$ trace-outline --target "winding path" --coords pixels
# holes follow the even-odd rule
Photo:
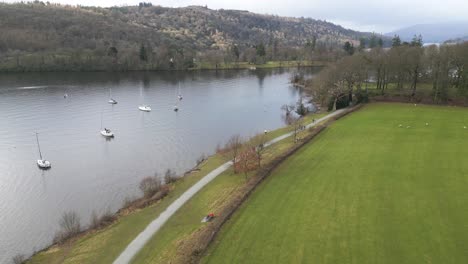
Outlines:
[[[230,160],[209,173],[186,191],[177,199],[171,204],[138,235],[124,250],[113,263],[116,264],[125,264],[130,263],[131,259],[140,251],[151,237],[163,226],[166,221],[192,197],[205,186],[218,176],[229,168],[233,164]],[[321,122],[341,113],[345,110],[343,108],[325,116],[306,126],[308,128],[312,127]],[[265,143],[265,148],[291,136],[293,136],[294,132],[290,132]]]

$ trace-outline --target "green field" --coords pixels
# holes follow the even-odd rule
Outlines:
[[[410,263],[468,263],[468,128],[468,109],[462,108],[396,104],[371,104],[335,123],[278,168],[254,193],[224,227],[203,259],[204,263]]]

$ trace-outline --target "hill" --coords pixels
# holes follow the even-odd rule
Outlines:
[[[428,24],[423,24],[415,25],[397,30],[384,35],[391,37],[398,34],[403,41],[409,41],[416,35],[422,35],[424,42],[429,43],[442,43],[448,40],[463,37],[468,35],[468,22],[456,22],[452,23]]]
[[[193,6],[178,8],[169,8],[142,3],[138,6],[114,7],[109,8],[64,6],[39,2],[34,3],[0,4],[0,70],[5,71],[81,70],[130,70],[153,69],[182,69],[192,67],[200,60],[239,60],[253,62],[269,60],[294,60],[303,55],[306,47],[318,53],[325,53],[334,47],[340,47],[347,41],[358,43],[359,38],[369,38],[371,34],[350,30],[328,22],[306,18],[296,18],[257,14],[246,11],[232,10],[212,10],[205,7]]]

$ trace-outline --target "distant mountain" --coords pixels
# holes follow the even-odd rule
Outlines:
[[[443,43],[449,44],[453,44],[460,43],[468,42],[468,36],[464,36],[466,37],[462,37],[448,40]]]
[[[468,22],[455,22],[451,23],[429,24],[421,24],[408,27],[404,28],[385,34],[387,36],[392,37],[398,34],[403,41],[410,41],[414,35],[422,35],[424,43],[442,43],[448,40],[453,39],[460,38],[468,35]]]

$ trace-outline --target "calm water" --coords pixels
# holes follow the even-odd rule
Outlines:
[[[88,223],[92,211],[118,210],[126,197],[139,196],[138,184],[141,179],[156,172],[162,174],[168,167],[181,173],[193,167],[200,154],[212,154],[217,144],[225,141],[236,132],[247,137],[267,129],[271,130],[283,126],[280,105],[297,101],[300,92],[287,83],[292,70],[258,70],[254,71],[214,71],[175,73],[80,73],[16,74],[0,75],[0,264],[9,261],[16,254],[29,254],[50,244],[63,211],[74,211],[80,214],[83,226]],[[39,132],[43,156],[52,162],[52,170],[40,171],[35,164],[38,154],[35,138],[35,131]],[[99,134],[102,116],[103,126],[111,128],[115,134],[115,139],[108,141]],[[184,98],[179,104],[180,111],[176,114],[173,109],[178,91],[179,84]],[[146,113],[138,110],[137,106],[144,103],[152,106],[152,112]],[[110,87],[118,105],[107,104]],[[308,69],[310,75],[318,69]]]

